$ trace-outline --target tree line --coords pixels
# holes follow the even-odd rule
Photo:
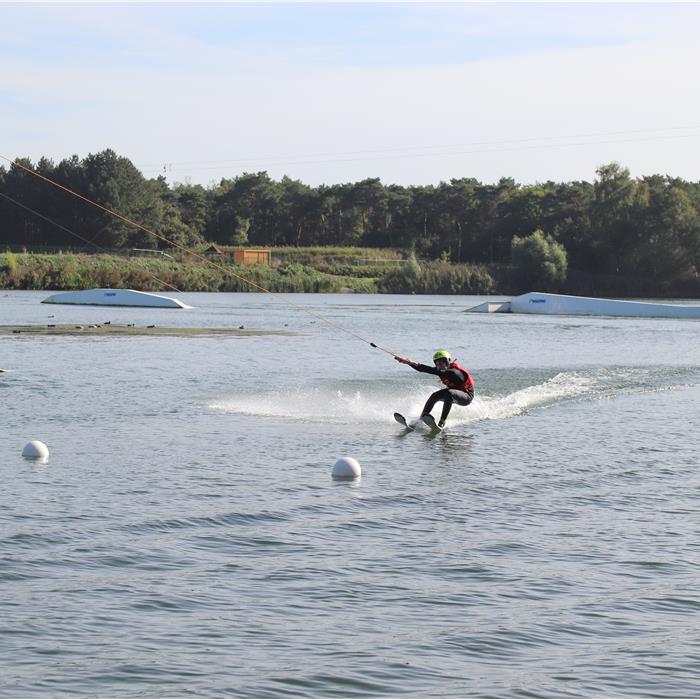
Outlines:
[[[163,177],[146,179],[130,160],[109,149],[80,159],[77,155],[57,163],[43,157],[36,165],[26,158],[20,163],[184,246],[195,247],[209,241],[227,245],[276,246],[360,246],[398,248],[413,252],[419,258],[461,263],[508,264],[528,250],[537,250],[571,272],[634,278],[651,294],[700,295],[700,184],[662,174],[632,178],[628,169],[614,162],[597,168],[595,181],[551,182],[523,185],[504,177],[495,184],[484,184],[473,178],[461,178],[426,186],[385,185],[377,177],[351,183],[312,187],[286,176],[275,182],[266,172],[246,173],[208,187],[188,184],[169,185]],[[168,245],[12,165],[0,171],[0,244],[74,246],[79,243],[69,231],[103,248],[154,248]]]

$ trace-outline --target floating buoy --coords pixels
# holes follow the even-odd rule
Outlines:
[[[31,459],[46,459],[49,455],[49,451],[46,445],[42,441],[34,440],[26,444],[22,452],[23,457]]]
[[[356,479],[361,477],[361,467],[357,460],[351,457],[342,457],[336,461],[332,469],[332,477],[335,479]]]

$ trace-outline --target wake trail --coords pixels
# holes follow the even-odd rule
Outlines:
[[[343,424],[393,422],[392,412],[396,410],[410,418],[419,416],[426,399],[436,389],[435,385],[417,384],[394,386],[385,382],[359,381],[347,386],[328,385],[283,387],[278,390],[228,396],[210,403],[208,409],[225,413],[269,417],[277,417],[308,422]],[[477,382],[477,396],[468,407],[453,406],[449,421],[458,424],[484,420],[501,420],[514,417],[536,408],[573,400],[596,400],[634,392],[641,393],[671,388],[663,380],[682,378],[660,370],[632,368],[590,369],[558,372],[550,378],[517,388],[513,384],[527,382],[527,370],[491,370],[500,388],[491,394],[488,381]],[[512,377],[503,381],[503,376]]]

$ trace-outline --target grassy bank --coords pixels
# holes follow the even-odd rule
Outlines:
[[[0,289],[74,290],[101,287],[157,291],[174,287],[181,291],[235,292],[256,291],[246,280],[274,292],[452,293],[472,294],[493,292],[494,281],[484,267],[433,262],[419,264],[404,259],[398,251],[362,248],[275,248],[272,266],[238,267],[232,264],[229,256],[211,255],[212,265],[188,254],[175,254],[171,258],[118,255],[95,255],[80,253],[0,253]]]

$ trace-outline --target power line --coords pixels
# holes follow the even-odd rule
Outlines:
[[[89,239],[85,238],[79,234],[47,217],[5,194],[0,191],[0,196],[23,209],[82,241],[106,253],[111,252]],[[149,276],[157,282],[177,292],[182,291],[173,285],[156,277],[153,273],[146,271]]]
[[[102,205],[95,201],[18,162],[0,154],[0,158],[31,175],[71,195],[132,226],[164,242],[173,247],[185,252],[198,259],[222,271],[226,274],[236,278],[253,288],[271,295],[279,302],[298,309],[324,323],[352,336],[376,349],[393,356],[398,354],[382,347],[353,331],[348,329],[333,321],[287,299],[283,299],[276,293],[232,271],[229,267],[222,265],[191,249],[107,207]]]
[[[469,155],[484,153],[494,153],[520,151],[527,151],[556,148],[585,146],[650,141],[668,140],[695,137],[700,136],[700,134],[685,134],[683,135],[665,136],[631,139],[622,139],[606,141],[588,142],[535,146],[526,146],[510,148],[469,150],[460,152],[400,155],[362,158],[333,159],[321,160],[269,162],[260,165],[262,167],[305,165],[320,165],[338,163],[363,162],[390,159],[409,159],[418,158]],[[190,172],[206,170],[219,170],[222,166],[211,166],[198,168],[173,168],[172,172]]]
[[[171,171],[184,169],[177,166],[209,166],[205,167],[186,168],[190,170],[199,170],[214,169],[222,165],[246,163],[259,163],[266,165],[320,164],[328,163],[420,157],[450,156],[481,153],[566,147],[654,140],[662,140],[695,136],[699,134],[672,134],[633,138],[573,143],[535,143],[560,141],[566,139],[590,139],[608,136],[619,136],[668,131],[686,131],[694,129],[700,129],[700,125],[684,126],[601,132],[556,136],[548,136],[519,139],[496,140],[426,146],[400,147],[380,149],[345,151],[272,156],[256,156],[232,159],[189,161],[171,161],[138,165],[142,168],[156,168]],[[506,148],[469,150],[465,151],[444,151],[448,149],[480,147],[481,146],[506,146]],[[356,158],[344,158],[344,156],[360,156]],[[308,160],[322,158],[327,160]],[[432,151],[427,153],[420,151]]]

